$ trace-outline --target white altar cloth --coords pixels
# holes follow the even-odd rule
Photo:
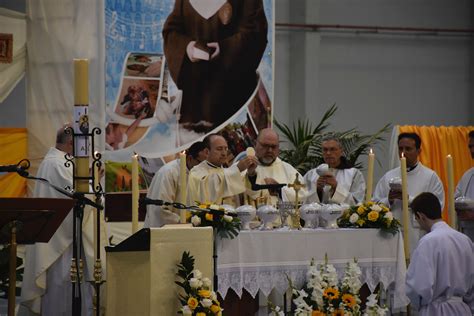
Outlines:
[[[298,289],[303,285],[310,261],[313,257],[317,263],[324,262],[325,253],[329,257],[329,262],[335,266],[341,279],[347,262],[356,258],[362,271],[361,281],[369,286],[371,292],[375,289],[378,283],[382,283],[385,289],[389,289],[393,296],[392,309],[404,308],[409,302],[405,294],[405,284],[406,266],[401,233],[394,236],[390,234],[382,234],[378,229],[317,229],[297,231],[290,231],[286,229],[269,231],[241,231],[238,237],[234,239],[224,239],[218,241],[218,262],[217,269],[219,294],[225,297],[229,289],[233,289],[240,297],[243,289],[247,290],[254,298],[259,290],[267,297],[273,289],[283,294],[288,288],[287,275]]]

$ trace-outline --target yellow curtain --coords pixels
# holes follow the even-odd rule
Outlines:
[[[421,137],[422,141],[421,151],[419,159],[423,164],[436,172],[442,181],[447,199],[447,183],[448,185],[446,158],[449,153],[453,157],[454,171],[454,183],[457,184],[465,171],[474,166],[468,147],[468,135],[469,131],[474,130],[474,126],[442,126],[438,127],[434,126],[399,126],[399,133],[416,133]],[[443,211],[443,218],[447,220],[447,203],[445,203],[445,207]]]
[[[21,160],[27,157],[27,128],[0,128],[0,164],[16,164]],[[0,175],[0,197],[22,197],[26,195],[26,179],[15,173],[8,173],[6,174]]]

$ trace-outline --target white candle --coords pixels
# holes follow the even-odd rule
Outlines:
[[[368,156],[368,164],[367,183],[366,198],[366,202],[370,201],[372,197],[373,185],[374,162],[375,156],[372,149],[370,149],[370,152]]]
[[[136,154],[132,156],[132,234],[136,233],[138,230],[138,215],[139,197],[138,174],[138,157]]]
[[[186,204],[187,192],[187,180],[186,182],[187,176],[186,156],[185,152],[181,152],[179,155],[180,163],[180,168],[179,185],[180,191],[179,202],[183,204]],[[180,223],[186,223],[186,210],[182,209],[181,211],[180,209]]]
[[[407,176],[407,172],[406,159],[402,153],[400,161],[401,174],[402,184],[402,220],[404,236],[403,235],[404,240],[404,244],[405,258],[408,260],[410,257],[409,233],[408,231],[409,223],[408,203],[408,199]]]
[[[447,155],[446,159],[447,161],[447,165],[448,187],[448,206],[449,222],[450,226],[454,229],[456,229],[455,203],[454,194],[454,174],[453,159],[451,155]]]

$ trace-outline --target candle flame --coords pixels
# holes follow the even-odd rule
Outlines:
[[[184,156],[186,154],[186,150],[184,150],[181,152]]]
[[[447,157],[450,158],[452,157],[451,154],[448,154]]]
[[[370,148],[370,154],[373,154],[373,150],[374,149]]]
[[[401,158],[405,158],[404,152],[401,153]]]

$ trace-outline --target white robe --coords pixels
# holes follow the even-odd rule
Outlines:
[[[166,164],[157,171],[148,189],[147,197],[153,199],[160,199],[169,202],[175,202],[180,195],[181,189],[179,185],[180,169],[180,160],[176,159]],[[167,224],[175,224],[179,223],[180,219],[179,213],[171,207],[163,207],[155,205],[147,205],[147,211],[144,223],[144,227],[160,227]]]
[[[330,203],[333,203],[353,205],[360,203],[364,200],[366,186],[364,178],[360,170],[353,168],[347,169],[333,169],[337,183],[336,189],[329,200]],[[316,168],[307,172],[304,178],[306,186],[309,192],[307,202],[320,202],[319,195],[318,197],[316,183],[319,177]]]
[[[420,316],[449,316],[474,315],[474,250],[473,245],[469,238],[449,227],[444,221],[434,223],[430,232],[421,238],[417,247],[413,254],[407,273],[406,286],[407,295],[410,299],[412,307],[420,311]]]
[[[465,172],[458,184],[456,188],[455,194],[455,198],[463,196],[471,199],[474,200],[474,167]]]
[[[48,243],[38,243],[26,246],[24,278],[22,284],[21,298],[22,304],[28,307],[34,314],[51,315],[71,315],[72,307],[72,288],[69,271],[71,266],[72,250],[73,213],[72,209]],[[72,167],[64,167],[65,153],[55,148],[50,148],[39,168],[36,176],[47,179],[51,183],[60,187],[72,186]],[[93,214],[91,209],[86,207],[84,211],[83,228],[83,238],[86,263],[84,272],[87,280],[93,280],[94,251],[93,245]],[[93,290],[91,284],[83,282],[82,293],[82,315],[92,315],[92,300]],[[63,198],[68,198],[44,183],[36,182],[34,197]],[[101,253],[102,267],[105,272],[105,253]],[[101,235],[105,239],[104,229]]]
[[[266,166],[259,164],[256,169],[257,178],[256,179],[256,184],[264,185],[265,183],[264,178],[272,178],[282,184],[290,184],[294,182],[297,174],[300,182],[304,185],[304,180],[300,173],[292,166],[286,162],[282,161],[280,158],[277,158],[270,166]],[[269,190],[254,191],[250,189],[250,185],[248,182],[246,194],[254,200],[259,197],[270,197],[271,201],[271,204],[275,205],[278,201],[278,197],[271,196]],[[282,189],[282,200],[285,201],[294,202],[296,197],[295,190],[285,185]],[[305,201],[307,194],[307,190],[303,187],[298,193],[299,201]]]
[[[211,164],[207,161],[203,161],[190,170],[188,180],[188,203],[192,205],[196,203],[230,204],[236,207],[235,196],[245,191],[245,185],[243,177],[236,164],[228,168],[217,167]]]
[[[465,197],[474,200],[474,167],[465,172],[458,184],[456,188],[455,198],[461,197]],[[460,223],[460,227],[463,233],[467,235],[474,241],[474,222],[467,222]]]
[[[418,162],[417,166],[412,170],[407,173],[407,178],[409,199],[409,203],[419,194],[423,192],[432,192],[439,200],[443,209],[444,205],[444,190],[441,180],[435,172]],[[373,195],[373,200],[376,201],[381,202],[389,206],[395,217],[402,222],[402,201],[397,199],[390,206],[388,199],[390,189],[389,184],[390,179],[397,177],[401,178],[400,168],[398,167],[387,172],[378,182]],[[422,235],[419,226],[414,217],[413,213],[410,210],[409,215],[409,222],[410,224],[408,229],[410,248],[410,253],[413,253],[419,240]]]

